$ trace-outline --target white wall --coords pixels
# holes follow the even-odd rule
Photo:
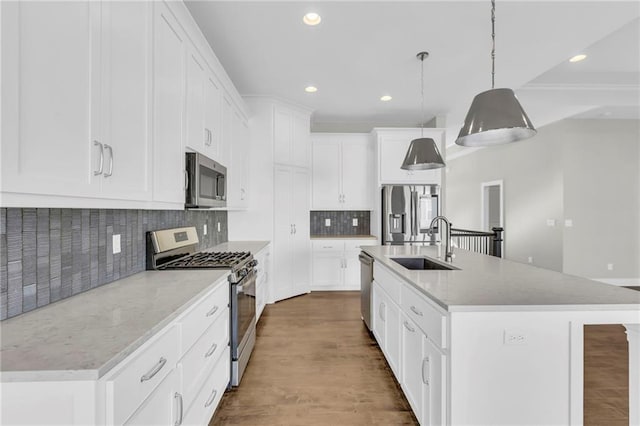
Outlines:
[[[456,227],[480,229],[480,186],[482,182],[502,179],[504,183],[505,235],[505,253],[507,258],[525,263],[532,256],[534,265],[591,278],[628,279],[640,279],[640,120],[564,120],[541,128],[534,138],[512,144],[482,149],[472,154],[449,161],[446,192],[447,213]],[[573,227],[564,228],[564,219],[573,220]],[[547,226],[547,219],[555,220],[555,226]],[[613,263],[613,271],[607,270],[607,263]]]

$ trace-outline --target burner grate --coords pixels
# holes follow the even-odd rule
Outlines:
[[[247,252],[200,252],[192,255],[185,256],[178,259],[172,260],[162,265],[157,269],[172,269],[205,268],[231,268],[243,262],[251,257],[251,253]]]

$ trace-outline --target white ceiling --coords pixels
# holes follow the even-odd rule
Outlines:
[[[420,124],[420,62],[414,57],[419,51],[428,50],[431,56],[425,61],[425,90],[427,121],[436,116],[446,118],[450,142],[454,139],[473,96],[490,87],[490,0],[482,1],[284,1],[188,1],[187,5],[227,72],[242,95],[262,95],[279,97],[314,109],[312,129],[318,131],[368,131],[375,126],[415,126]],[[609,108],[613,118],[617,112],[627,116],[637,111],[640,84],[639,35],[640,1],[497,1],[496,20],[496,87],[514,87],[535,126],[540,126],[561,118]],[[322,23],[315,27],[303,25],[302,16],[310,10],[322,15]],[[584,61],[572,65],[566,61],[575,54],[584,52],[590,56]],[[303,90],[306,85],[318,86],[318,92],[310,95]],[[393,100],[384,104],[378,100],[384,93],[393,96]]]

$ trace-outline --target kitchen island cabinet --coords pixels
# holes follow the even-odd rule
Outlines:
[[[630,424],[638,424],[640,408],[638,384],[640,309],[640,292],[608,285],[493,257],[457,250],[453,265],[459,270],[410,270],[393,261],[394,257],[428,257],[438,263],[436,247],[377,246],[363,248],[374,260],[374,334],[420,423],[457,425],[478,424],[507,425],[530,424],[583,424],[583,327],[590,324],[622,324],[626,327],[629,342]],[[399,322],[390,332],[388,318],[394,317],[394,310],[400,311]],[[398,333],[397,343],[391,342],[390,333]]]

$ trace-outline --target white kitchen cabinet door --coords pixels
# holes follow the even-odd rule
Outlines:
[[[185,145],[190,148],[196,151],[206,155],[205,148],[204,111],[204,100],[205,82],[206,78],[204,61],[196,51],[194,47],[190,46],[187,50],[186,69],[186,95]]]
[[[115,199],[142,200],[150,200],[151,196],[151,95],[152,4],[145,2],[103,2],[102,7],[102,47],[101,51],[103,68],[102,125],[102,142],[106,143],[104,173],[98,177],[102,180],[102,196]]]
[[[339,210],[343,209],[341,194],[341,143],[338,141],[314,141],[312,148],[312,201],[313,209],[332,209]]]
[[[151,425],[172,425],[179,424],[180,418],[180,400],[179,387],[180,379],[178,369],[171,372],[146,400],[142,405],[124,424],[133,426],[136,425],[144,426]]]
[[[310,122],[309,115],[293,112],[292,115],[292,127],[291,152],[290,157],[292,161],[292,164],[301,167],[309,167],[309,156],[310,134]]]
[[[204,86],[204,134],[205,153],[207,156],[223,164],[221,154],[222,120],[222,89],[220,84],[213,74],[207,74]]]
[[[381,350],[385,353],[386,327],[385,319],[387,315],[386,300],[384,297],[382,289],[378,283],[374,281],[372,284],[372,318],[373,322],[372,327],[372,331],[376,339]]]
[[[292,173],[290,167],[280,166],[276,166],[274,173],[274,202],[276,213],[274,216],[274,227],[273,264],[272,298],[277,301],[293,296],[292,281],[293,273],[292,258],[293,260],[291,240],[293,232],[293,224],[290,207],[292,203],[293,197],[291,186]]]
[[[360,290],[361,281],[360,283],[361,267],[360,262],[358,257],[360,252],[358,251],[345,251],[344,258],[344,286],[345,290]]]
[[[307,169],[294,168],[292,175],[292,183],[291,185],[293,197],[291,206],[294,228],[292,250],[293,248],[293,290],[296,295],[310,292],[310,281],[311,277],[310,258],[311,253],[309,231],[309,174]]]
[[[276,163],[287,164],[291,163],[291,145],[293,128],[293,117],[291,112],[274,106],[274,160]]]
[[[400,309],[389,297],[385,295],[386,300],[385,303],[386,307],[385,326],[386,327],[385,334],[386,337],[385,344],[387,359],[392,370],[397,378],[400,378],[401,358],[401,313]]]
[[[423,382],[422,403],[423,409],[421,421],[421,425],[439,425],[446,424],[447,420],[446,415],[446,397],[447,393],[446,382],[446,369],[447,357],[422,334],[422,345],[423,359],[421,363],[421,367],[420,376]]]
[[[185,67],[185,44],[184,37],[177,22],[165,4],[157,1],[154,5],[155,11],[154,32],[154,102],[153,119],[154,123],[153,176],[153,197],[154,201],[184,204],[185,196],[185,160],[183,138],[183,114]]]
[[[95,187],[93,171],[100,167],[99,146],[93,147],[93,140],[98,137],[98,126],[91,121],[99,119],[99,98],[93,94],[100,91],[100,70],[98,53],[100,45],[100,3],[79,2],[2,2],[1,48],[2,60],[2,150],[1,179],[3,192],[79,196],[94,196],[98,192]]]
[[[234,115],[232,102],[228,97],[223,95],[222,100],[222,121],[221,126],[222,130],[221,135],[221,142],[219,146],[219,151],[220,163],[229,169],[231,162],[231,152],[233,141],[232,129],[233,121],[233,115]]]
[[[399,129],[397,130],[377,131],[378,142],[379,170],[379,184],[440,184],[442,169],[414,171],[400,169],[411,140],[421,137],[421,133],[420,129]],[[437,143],[441,153],[443,153],[443,130],[439,129],[424,129],[424,137],[433,138]]]
[[[231,164],[227,171],[228,192],[227,197],[227,204],[229,209],[245,209],[248,205],[248,192],[249,140],[248,127],[246,121],[234,109],[232,119],[232,129]]]
[[[373,160],[371,145],[368,141],[361,142],[347,140],[342,143],[341,168],[341,176],[343,200],[341,210],[369,210],[373,209],[373,202],[372,198],[374,189],[374,184],[371,171]]]
[[[402,325],[401,345],[402,343],[401,357],[402,357],[399,381],[406,397],[410,404],[417,418],[422,422],[423,416],[423,408],[424,394],[427,390],[424,382],[423,369],[423,364],[428,362],[423,351],[423,344],[422,340],[424,337],[421,331],[413,321],[403,314],[401,317]],[[430,368],[425,365],[425,369]]]
[[[312,283],[312,290],[317,291],[340,289],[343,285],[344,265],[343,250],[331,253],[321,253],[323,254],[314,253],[312,257],[312,272],[313,276]]]

